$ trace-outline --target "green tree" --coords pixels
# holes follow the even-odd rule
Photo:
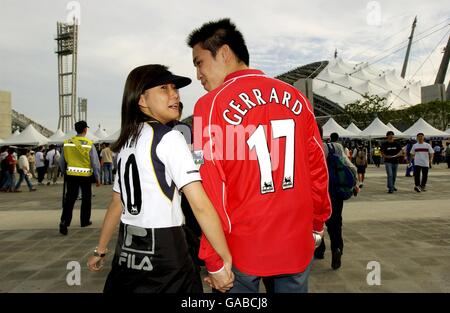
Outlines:
[[[374,118],[381,115],[386,112],[388,112],[391,105],[386,104],[386,98],[375,95],[364,94],[361,99],[349,104],[344,107],[344,113],[337,118],[339,122],[345,124],[349,124],[353,122],[361,128],[365,128],[372,122]]]

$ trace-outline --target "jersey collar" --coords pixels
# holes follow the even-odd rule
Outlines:
[[[233,72],[226,76],[224,82],[226,82],[232,79],[243,76],[248,75],[254,74],[259,75],[265,75],[261,70],[253,69],[244,69],[246,70],[241,70]]]

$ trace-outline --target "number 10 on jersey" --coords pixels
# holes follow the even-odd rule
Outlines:
[[[260,189],[262,194],[275,192],[275,187],[272,172],[272,164],[266,134],[262,125],[259,125],[256,129],[250,136],[247,142],[250,150],[255,149],[258,161],[260,172]],[[294,184],[294,179],[293,175],[294,171],[294,148],[295,124],[292,119],[285,119],[283,120],[275,120],[271,121],[272,135],[274,140],[275,138],[286,137],[285,152],[284,172],[282,186],[283,190],[286,189],[293,188]]]

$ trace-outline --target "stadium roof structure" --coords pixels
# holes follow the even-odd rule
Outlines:
[[[400,77],[395,69],[389,69],[383,70],[366,62],[354,63],[346,61],[340,57],[327,61],[323,61],[311,63],[277,76],[276,78],[293,85],[297,80],[302,79],[309,78],[313,79],[314,106],[316,116],[341,114],[345,105],[363,99],[363,95],[377,95],[386,99],[385,103],[389,105],[394,109],[406,107],[417,104],[421,102],[421,82],[408,81]]]

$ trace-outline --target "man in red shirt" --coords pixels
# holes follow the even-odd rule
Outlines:
[[[201,165],[200,171],[205,189],[221,218],[228,244],[233,256],[234,285],[230,292],[258,292],[260,277],[269,278],[275,292],[307,292],[307,283],[315,244],[319,244],[323,233],[323,226],[331,212],[328,194],[328,177],[321,138],[310,103],[295,87],[267,76],[261,71],[249,68],[249,55],[243,36],[228,18],[208,23],[190,33],[188,44],[193,50],[193,61],[197,71],[197,76],[208,93],[197,101],[194,111],[194,158]],[[203,235],[199,255],[204,261],[209,274],[207,281],[212,287],[219,289],[230,280],[225,274],[222,262]]]

